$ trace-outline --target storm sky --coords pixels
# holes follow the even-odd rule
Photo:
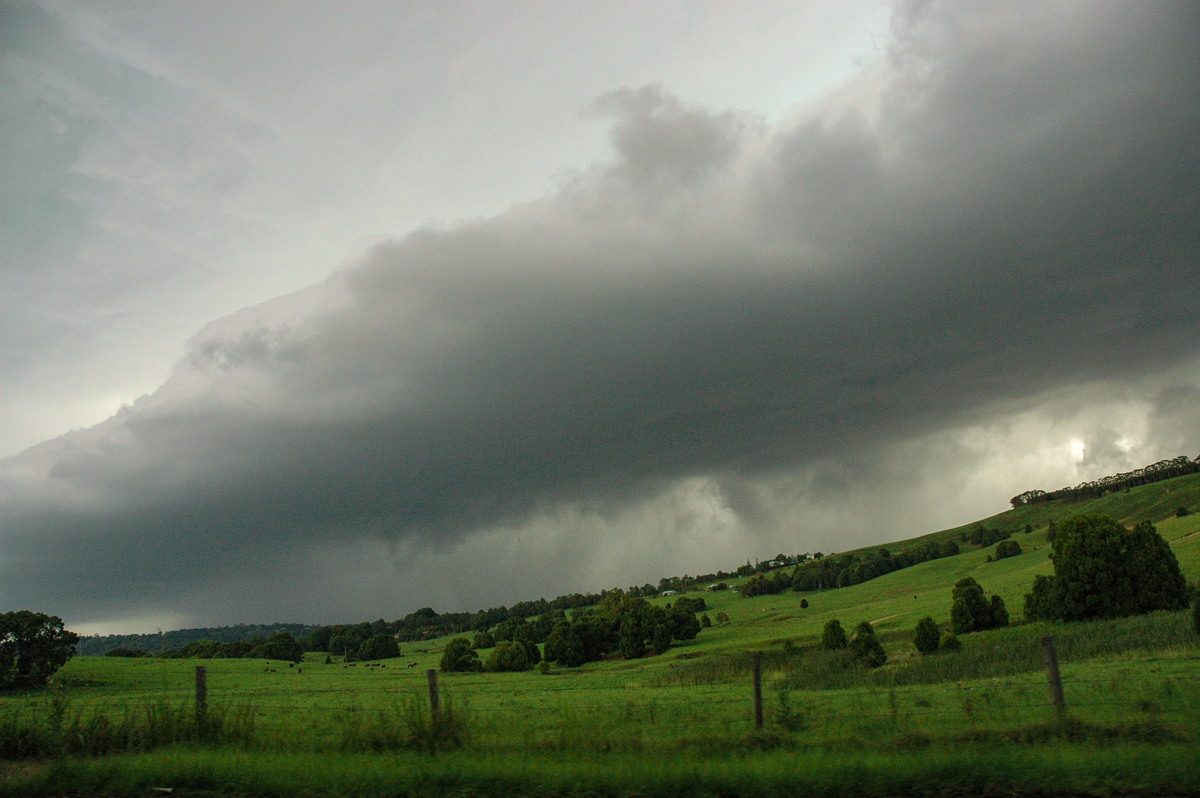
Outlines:
[[[0,2],[0,369],[0,608],[52,612],[83,633],[274,621],[329,623],[399,617],[421,606],[457,611],[735,567],[748,559],[886,543],[992,515],[1025,488],[1052,489],[1200,449],[1200,5],[1193,2],[605,3],[319,2],[94,3]]]

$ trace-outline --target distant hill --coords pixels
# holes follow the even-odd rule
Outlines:
[[[220,627],[176,630],[153,634],[113,635],[82,637],[78,645],[79,653],[84,656],[100,656],[115,648],[139,649],[153,655],[168,649],[176,649],[188,643],[206,639],[221,642],[249,641],[258,638],[265,639],[279,632],[287,632],[298,638],[311,633],[317,627],[313,625],[279,623],[267,625],[237,625]]]
[[[1146,521],[1156,523],[1174,516],[1180,507],[1200,514],[1200,475],[1192,466],[1200,461],[1184,457],[1086,483],[1086,489],[1071,489],[1039,494],[1030,501],[1016,502],[1012,509],[963,526],[934,532],[909,540],[885,542],[890,556],[898,555],[897,560],[933,545],[960,542],[970,550],[985,548],[999,538],[980,540],[975,537],[981,532],[999,532],[1002,538],[1044,527],[1078,513],[1107,513],[1128,525]],[[448,634],[489,628],[513,616],[532,617],[554,609],[572,609],[597,603],[607,591],[596,594],[572,594],[549,601],[542,599],[471,612],[440,614],[426,607],[392,623],[377,621],[369,624],[372,633],[389,632],[401,640],[423,640]],[[83,656],[99,656],[115,648],[137,649],[154,654],[199,640],[233,642],[267,638],[283,630],[299,639],[319,629],[352,629],[355,624],[333,627],[283,623],[267,625],[243,625],[170,631],[158,634],[96,636],[81,638],[78,648]],[[710,581],[725,580],[740,590],[742,581],[768,574],[782,575],[813,555],[778,556],[731,570],[694,577],[664,577],[659,584],[627,587],[629,594],[650,598],[665,590],[684,592],[703,589]],[[876,545],[842,553],[839,557],[866,561],[883,551]],[[789,574],[785,584],[779,584],[778,591],[789,590],[793,585]],[[1193,575],[1200,563],[1182,562]],[[883,569],[864,577],[869,580],[892,569]]]

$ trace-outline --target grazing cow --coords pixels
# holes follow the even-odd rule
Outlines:
[[[412,663],[410,663],[407,667],[410,669],[415,668],[417,665],[416,661]]]

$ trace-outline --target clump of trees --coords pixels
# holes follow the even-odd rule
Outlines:
[[[79,639],[78,635],[65,629],[61,618],[27,610],[0,613],[0,690],[42,687],[53,674],[73,656]]]
[[[1001,597],[995,594],[986,599],[982,588],[974,578],[967,577],[958,581],[952,591],[951,620],[951,631],[958,635],[1008,626],[1009,614]]]
[[[1025,616],[1031,619],[1076,621],[1127,616],[1159,610],[1178,610],[1186,608],[1188,603],[1187,587],[1174,554],[1152,524],[1143,521],[1130,530],[1111,517],[1099,514],[1083,514],[1067,519],[1058,525],[1050,556],[1054,566],[1054,576],[1037,576],[1031,592],[1025,596]]]
[[[694,639],[704,626],[695,614],[708,608],[703,598],[681,597],[672,604],[658,606],[618,589],[608,592],[596,607],[577,610],[569,619],[562,611],[553,611],[533,620],[509,619],[478,635],[473,643],[465,638],[457,638],[446,647],[441,666],[443,671],[522,671],[544,662],[566,667],[574,667],[614,655],[630,659],[663,653],[673,642]],[[483,660],[476,649],[492,649]]]
[[[614,654],[630,659],[663,653],[675,641],[693,640],[703,627],[695,613],[707,608],[703,599],[682,597],[672,604],[662,607],[651,604],[644,599],[617,590],[609,593],[596,609],[577,611],[572,618],[559,620],[545,642],[544,659],[564,667],[573,667]]]

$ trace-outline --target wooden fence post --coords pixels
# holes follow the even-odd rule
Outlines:
[[[195,717],[198,725],[202,725],[206,721],[207,707],[207,680],[206,667],[202,665],[196,666],[195,673]]]
[[[764,723],[762,699],[761,658],[761,654],[756,652],[752,658],[753,692],[755,729],[762,730]]]
[[[1052,701],[1057,715],[1061,718],[1066,710],[1054,636],[1046,636],[1041,639]]]

